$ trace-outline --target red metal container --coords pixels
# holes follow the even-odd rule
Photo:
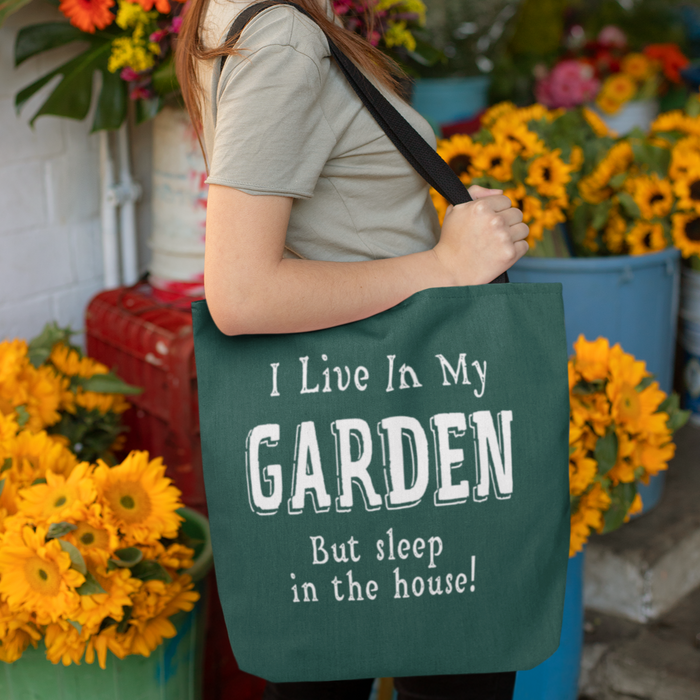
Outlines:
[[[205,512],[206,506],[202,470],[194,348],[189,300],[166,303],[156,298],[149,284],[100,292],[90,303],[86,312],[86,341],[88,354],[116,371],[123,380],[144,389],[142,394],[128,397],[134,407],[124,414],[124,421],[128,428],[126,449],[146,449],[154,456],[162,456],[167,468],[167,474],[181,491],[186,505]]]

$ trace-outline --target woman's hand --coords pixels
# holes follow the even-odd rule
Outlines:
[[[523,213],[513,206],[508,198],[501,191],[475,186],[468,189],[474,201],[448,208],[442,227],[441,237],[433,252],[452,280],[455,286],[485,284],[495,279],[509,268],[527,252],[529,246],[525,240],[529,232],[528,226],[523,223]]]

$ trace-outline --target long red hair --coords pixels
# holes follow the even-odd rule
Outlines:
[[[175,66],[185,105],[195,129],[200,133],[202,121],[202,100],[203,90],[197,78],[197,62],[238,54],[238,49],[229,41],[217,47],[205,47],[201,40],[200,28],[208,0],[189,0],[179,34],[175,54]],[[400,78],[404,75],[397,64],[359,35],[347,30],[329,19],[319,0],[294,0],[297,5],[306,10],[320,27],[351,60],[364,72],[372,76],[391,91],[398,92]],[[371,28],[373,23],[370,11],[368,8],[368,22]]]

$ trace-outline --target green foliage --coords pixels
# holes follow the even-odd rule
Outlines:
[[[56,322],[50,322],[45,325],[41,333],[29,342],[28,347],[28,351],[29,359],[33,366],[37,368],[48,360],[55,344],[60,342],[65,344],[74,349],[78,349],[71,345],[70,340],[75,333],[70,327],[60,328]]]
[[[617,529],[623,524],[631,506],[637,493],[636,483],[622,483],[610,489],[611,502],[611,506],[604,514],[604,525],[603,532],[606,533]]]
[[[151,560],[144,560],[131,567],[132,576],[143,581],[158,580],[167,583],[172,583],[172,578],[168,573],[158,562]]]
[[[114,567],[129,568],[133,567],[143,560],[143,553],[137,547],[129,547],[121,549],[115,551],[115,556],[110,559],[110,563],[114,565]]]
[[[63,537],[70,532],[77,529],[76,525],[66,522],[61,522],[57,523],[53,523],[49,526],[46,537],[46,540]]]
[[[598,472],[601,476],[607,474],[615,465],[618,455],[618,439],[613,425],[606,433],[606,435],[598,438],[594,451],[594,458],[598,464]]]
[[[30,125],[42,114],[82,120],[87,116],[92,102],[92,92],[95,73],[101,74],[101,85],[92,126],[93,131],[118,128],[126,117],[127,97],[127,87],[118,74],[110,72],[107,68],[114,32],[112,28],[90,35],[64,22],[51,22],[24,27],[19,31],[15,46],[15,65],[19,65],[29,58],[50,49],[76,42],[87,43],[87,48],[81,53],[27,86],[16,95],[15,104],[18,112],[30,98],[57,76],[61,77],[42,105],[31,118]]]
[[[85,576],[87,573],[87,568],[83,557],[79,550],[72,544],[64,540],[59,539],[60,546],[63,551],[69,554],[72,564],[72,568]]]
[[[89,378],[76,378],[76,382],[86,391],[90,391],[100,393],[116,393],[128,395],[137,395],[142,393],[143,389],[126,383],[112,372],[104,374],[96,374]]]
[[[107,593],[91,573],[88,570],[85,575],[85,582],[75,591],[80,595],[90,595],[102,594]]]

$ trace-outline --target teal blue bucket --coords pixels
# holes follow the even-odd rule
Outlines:
[[[578,685],[583,644],[583,581],[584,551],[569,559],[568,567],[563,621],[559,648],[548,660],[530,670],[518,672],[513,700],[576,700],[578,696]]]
[[[413,86],[412,105],[422,116],[428,120],[437,133],[441,125],[448,124],[473,116],[488,106],[488,93],[491,79],[487,76],[476,76],[472,77],[417,79]]]
[[[620,256],[596,258],[522,258],[508,273],[513,283],[562,283],[567,341],[571,353],[576,339],[582,333],[589,341],[604,336],[613,344],[620,343],[624,351],[645,362],[649,371],[655,374],[661,388],[668,393],[672,388],[680,288],[680,252],[672,248],[660,252],[641,256]],[[648,486],[640,485],[645,513],[657,504],[663,492],[665,473],[651,478]]]
[[[0,663],[0,699],[9,700],[202,700],[202,668],[206,619],[206,575],[212,567],[212,553],[207,518],[194,511],[184,508],[180,513],[186,518],[183,528],[190,537],[201,542],[195,549],[195,563],[189,572],[195,582],[201,597],[192,611],[179,613],[171,618],[177,632],[176,636],[166,640],[148,657],[133,655],[120,660],[108,652],[105,671],[96,663],[67,666],[54,665],[45,658],[45,648],[42,641],[37,649],[29,647],[18,661],[11,664]]]

